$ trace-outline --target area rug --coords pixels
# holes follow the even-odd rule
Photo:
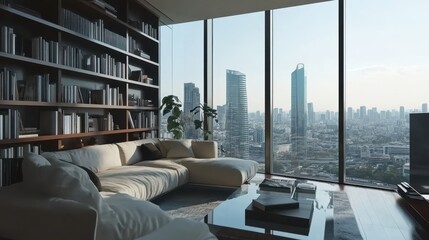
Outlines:
[[[236,189],[232,188],[216,188],[190,185],[186,185],[152,201],[154,203],[174,217],[186,218],[200,221],[213,209],[229,197]]]
[[[209,188],[189,185],[175,190],[159,198],[152,201],[174,217],[181,217],[200,221],[214,208],[228,198],[235,189],[227,189]],[[333,203],[334,207],[334,235],[333,239],[342,240],[361,240],[362,238],[352,209],[347,194],[344,192],[334,192],[334,199]]]

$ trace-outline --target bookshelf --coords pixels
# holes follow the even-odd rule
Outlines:
[[[0,0],[0,158],[9,159],[22,158],[22,151],[50,151],[75,148],[93,144],[111,143],[146,138],[157,137],[159,130],[159,17],[136,0],[46,0],[36,1],[14,0]]]

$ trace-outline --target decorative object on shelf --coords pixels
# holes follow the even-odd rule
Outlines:
[[[198,106],[189,111],[195,115],[200,113],[200,111],[203,115],[203,120],[197,120],[199,119],[194,120],[195,129],[200,129],[203,131],[205,139],[207,139],[210,134],[212,134],[212,133],[209,129],[208,124],[208,120],[209,118],[213,119],[218,124],[217,113],[218,115],[217,110],[214,109],[209,106],[205,103]]]

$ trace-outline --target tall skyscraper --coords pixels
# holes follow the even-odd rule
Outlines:
[[[362,119],[362,120],[366,118],[367,113],[366,106],[360,106],[360,112],[359,110],[360,114],[359,115],[360,119]]]
[[[306,78],[304,68],[304,64],[299,63],[296,68],[291,74],[291,130],[292,150],[298,153],[299,155],[303,154],[306,148],[307,120],[307,93]]]
[[[311,103],[308,103],[308,123],[311,125],[315,123],[315,116],[314,109],[312,101]]]
[[[201,115],[199,114],[194,114],[190,112],[191,110],[200,104],[200,96],[199,89],[197,86],[196,88],[194,83],[185,83],[184,86],[184,115],[186,123],[185,130],[185,137],[187,138],[194,139],[199,138],[199,131],[195,129],[193,122],[195,120],[201,120]]]
[[[249,134],[248,111],[248,105],[246,85],[246,76],[241,72],[233,70],[226,70],[226,115],[225,128],[226,132],[225,149],[227,153],[227,156],[240,158],[249,159]]]
[[[427,113],[428,111],[428,104],[427,103],[423,103],[422,106],[422,111],[423,113]]]
[[[399,112],[400,119],[405,119],[405,113],[404,106],[400,106],[400,114]]]
[[[347,120],[352,120],[353,118],[353,108],[352,107],[348,107],[347,110]]]

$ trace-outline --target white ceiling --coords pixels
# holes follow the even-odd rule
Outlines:
[[[307,4],[318,2],[328,1],[330,0],[138,0],[146,6],[159,15],[161,21],[165,24],[179,23],[229,16],[247,13],[263,11]]]

